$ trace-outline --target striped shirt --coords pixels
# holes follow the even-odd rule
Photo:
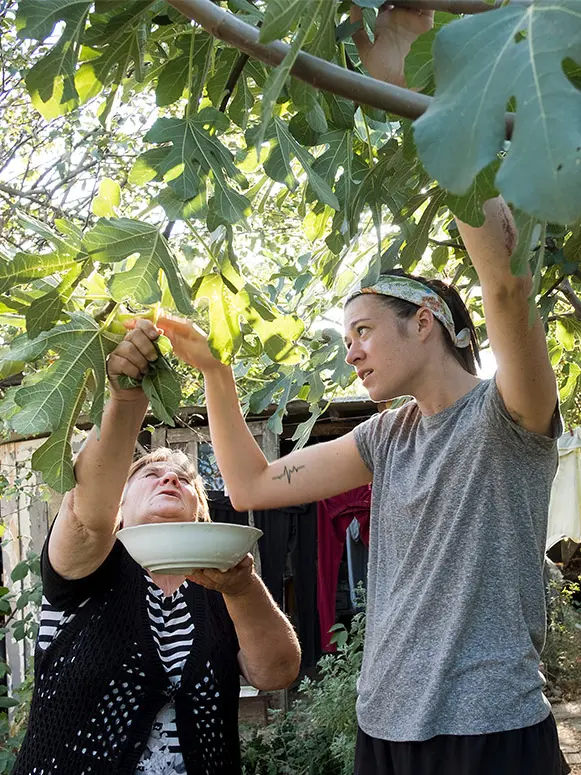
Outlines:
[[[187,581],[170,596],[166,596],[146,573],[147,586],[147,608],[153,637],[159,656],[171,682],[176,689],[179,685],[184,664],[192,648],[194,633],[194,625],[182,591],[188,583]],[[181,775],[186,772],[177,734],[175,706],[173,700],[161,709],[154,723],[147,744],[135,772],[151,775]],[[67,613],[55,608],[43,597],[38,638],[39,648],[45,650],[64,628],[74,620],[77,612]],[[208,661],[204,680],[207,684],[209,692],[214,691],[214,673]],[[211,718],[206,723],[216,727],[216,743],[221,737],[218,720]],[[88,603],[88,598],[79,606],[78,610]]]

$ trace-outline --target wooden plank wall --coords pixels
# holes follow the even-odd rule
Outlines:
[[[40,554],[50,525],[58,510],[63,497],[43,487],[41,476],[31,470],[30,462],[32,454],[46,440],[42,438],[6,442],[0,445],[0,470],[12,483],[16,477],[23,479],[27,474],[31,474],[19,496],[0,499],[0,524],[5,525],[1,541],[2,569],[2,585],[9,587],[18,594],[30,585],[30,576],[19,582],[14,583],[10,579],[12,571],[16,565],[27,557],[28,552]],[[7,677],[9,691],[19,687],[31,665],[35,642],[27,639],[16,642],[8,633],[5,643],[7,660],[12,672]],[[74,454],[78,451],[86,434],[78,433],[72,440]],[[15,618],[23,618],[29,611],[38,612],[29,607],[18,613]]]
[[[30,585],[30,577],[16,583],[10,582],[10,576],[15,566],[27,557],[28,551],[39,552],[48,530],[49,503],[42,495],[37,475],[33,472],[31,477],[25,482],[22,494],[9,498],[5,498],[0,501],[0,521],[5,526],[1,544],[2,552],[3,584],[18,594]],[[43,443],[44,439],[4,443],[0,447],[0,470],[13,483],[16,476],[22,478],[30,472],[30,458],[35,449]],[[8,634],[6,638],[6,658],[12,670],[7,679],[9,691],[18,688],[22,681],[33,653],[34,644],[27,640],[16,641]],[[18,612],[17,617],[22,618],[25,612]]]

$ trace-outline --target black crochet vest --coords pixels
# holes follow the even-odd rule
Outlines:
[[[184,597],[191,613],[195,628],[192,649],[184,665],[180,687],[174,691],[159,657],[152,635],[146,601],[147,581],[142,567],[131,558],[119,541],[107,560],[109,581],[80,608],[73,619],[44,651],[37,648],[35,656],[35,686],[28,730],[11,775],[132,775],[144,749],[157,713],[172,697],[175,702],[177,732],[188,775],[238,775],[240,771],[238,724],[239,675],[236,634],[221,595],[191,583],[184,588]]]

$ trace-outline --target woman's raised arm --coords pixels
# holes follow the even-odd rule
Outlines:
[[[153,343],[159,334],[154,325],[148,320],[140,320],[108,358],[108,371],[111,387],[111,397],[105,409],[99,434],[92,429],[75,462],[76,487],[66,494],[56,519],[49,541],[49,558],[52,566],[61,576],[71,579],[84,578],[98,568],[109,554],[115,540],[115,528],[123,491],[133,456],[135,443],[149,402],[140,387],[122,391],[116,379],[122,374],[138,379],[147,372],[148,362],[156,359],[158,355]]]

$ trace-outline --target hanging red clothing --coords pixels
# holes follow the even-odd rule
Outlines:
[[[367,547],[369,543],[369,525],[371,490],[371,485],[365,485],[342,494],[319,502],[318,507],[318,562],[317,585],[317,604],[319,615],[321,638],[321,646],[324,651],[335,651],[335,646],[329,642],[331,637],[329,630],[335,623],[335,608],[339,568],[345,544],[347,528],[355,517],[359,521],[361,529],[361,538]]]

